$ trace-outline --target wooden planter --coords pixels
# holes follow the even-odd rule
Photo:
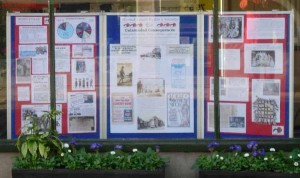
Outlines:
[[[44,170],[39,170],[13,169],[12,172],[12,178],[165,178],[165,170],[161,169],[153,171],[133,170],[70,170],[66,169]]]
[[[291,174],[285,173],[267,172],[258,172],[244,171],[238,172],[222,171],[216,170],[210,171],[206,171],[200,170],[199,173],[199,178],[300,178],[300,174]]]

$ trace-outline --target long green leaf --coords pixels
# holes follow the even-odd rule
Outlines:
[[[45,157],[45,148],[44,144],[40,143],[39,144],[39,152],[41,156],[45,158],[48,156]]]
[[[30,153],[31,153],[34,158],[37,156],[37,146],[38,148],[36,141],[32,141],[28,142],[28,149]]]
[[[26,157],[28,149],[27,142],[24,142],[21,147],[21,152],[23,157]]]

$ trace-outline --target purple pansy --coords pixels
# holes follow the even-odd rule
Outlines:
[[[93,150],[99,149],[99,148],[103,146],[99,143],[93,143],[90,145],[90,149]]]

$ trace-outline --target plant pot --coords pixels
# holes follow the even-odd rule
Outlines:
[[[218,170],[214,170],[210,171],[200,170],[199,173],[199,178],[299,178],[300,176],[300,174],[291,174],[285,173],[267,172],[256,172],[248,171],[234,172]]]
[[[12,178],[101,178],[154,178],[165,178],[165,170],[163,169],[159,169],[154,171],[134,170],[73,170],[65,169],[43,170],[37,170],[17,169],[13,169],[12,172]]]

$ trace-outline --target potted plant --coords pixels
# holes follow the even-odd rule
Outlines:
[[[296,178],[300,177],[300,149],[295,149],[291,152],[276,151],[276,149],[272,148],[266,149],[262,147],[255,141],[250,141],[247,145],[245,150],[243,151],[241,145],[233,145],[228,148],[228,150],[218,150],[220,143],[213,141],[208,146],[208,150],[211,152],[207,154],[202,154],[197,158],[193,167],[199,169],[199,178],[216,178],[220,177],[225,178],[230,178],[234,177],[243,178],[275,178]]]
[[[122,145],[116,145],[113,150],[106,152],[101,152],[103,146],[99,143],[92,143],[88,149],[84,146],[80,146],[73,140],[67,143],[60,140],[57,133],[50,130],[42,132],[38,129],[37,118],[31,117],[31,123],[25,133],[21,133],[17,141],[17,148],[19,149],[20,155],[16,157],[12,171],[12,178],[18,178],[41,177],[46,178],[59,177],[66,178],[64,177],[80,178],[87,177],[91,178],[95,177],[110,178],[128,178],[126,177],[137,178],[141,177],[146,178],[165,178],[164,168],[168,162],[167,158],[160,157],[157,152],[150,148],[145,151],[141,151],[135,148],[130,152],[125,152]],[[44,118],[52,119],[60,113],[55,111],[56,112],[46,112]]]

